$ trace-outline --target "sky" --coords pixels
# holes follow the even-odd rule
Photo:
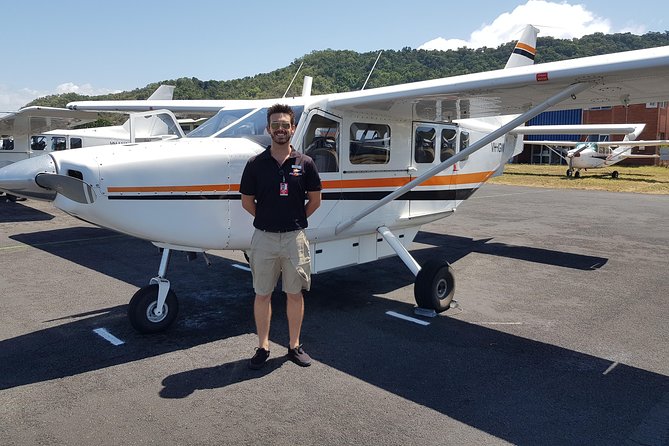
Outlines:
[[[627,32],[642,34],[652,31],[663,32],[669,29],[669,21],[664,13],[666,5],[658,0],[645,0],[641,9],[608,0],[558,1],[531,0],[517,1],[496,0],[456,2],[437,0],[388,1],[384,0],[339,0],[330,2],[246,0],[242,1],[200,0],[193,2],[166,0],[116,0],[108,2],[93,2],[89,0],[7,0],[0,3],[2,42],[0,65],[0,112],[15,111],[37,97],[70,92],[88,95],[96,95],[141,88],[150,83],[191,76],[203,80],[228,80],[274,71],[314,51],[330,49],[364,52],[410,48],[440,49],[490,47],[518,39],[524,26],[529,23],[540,29],[539,37],[576,38],[596,32],[608,33]]]

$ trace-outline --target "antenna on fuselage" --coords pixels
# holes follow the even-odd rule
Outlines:
[[[365,87],[370,78],[373,71],[378,62],[383,51],[384,50],[381,50],[378,55],[375,62],[374,63],[361,89],[361,91],[364,90]]]
[[[304,62],[302,62],[298,68],[291,81],[282,98],[285,98],[294,81],[303,65]]]

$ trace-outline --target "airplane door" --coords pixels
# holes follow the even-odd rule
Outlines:
[[[321,207],[310,219],[309,224],[310,228],[320,227],[325,215],[332,221],[338,221],[338,206],[339,201],[342,175],[340,160],[341,150],[340,138],[341,118],[317,109],[311,111],[307,118],[307,125],[301,137],[302,146],[304,153],[312,158],[318,170],[323,187]]]
[[[412,179],[421,175],[454,155],[457,149],[458,126],[450,124],[422,123],[413,124]],[[457,172],[457,167],[451,166],[425,182],[420,192],[414,191],[410,203],[410,215],[414,217],[444,210],[448,200],[452,198],[453,186]]]

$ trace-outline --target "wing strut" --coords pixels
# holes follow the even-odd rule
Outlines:
[[[335,230],[335,234],[339,234],[345,230],[351,227],[361,219],[390,202],[437,174],[464,158],[479,150],[500,137],[558,103],[591,87],[592,83],[575,83],[536,106],[512,120],[508,123],[493,131],[464,150],[435,166],[405,185],[397,189],[382,199],[378,201],[347,221],[340,223]]]

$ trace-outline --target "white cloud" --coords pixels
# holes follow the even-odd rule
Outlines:
[[[0,112],[11,112],[17,110],[40,95],[38,91],[25,88],[18,90],[11,90],[6,86],[0,84]]]
[[[455,49],[465,46],[470,48],[491,47],[496,47],[504,43],[518,39],[523,29],[527,24],[531,24],[540,29],[540,36],[550,36],[563,39],[579,38],[585,35],[596,33],[629,32],[640,34],[646,31],[641,27],[636,27],[613,31],[610,20],[597,16],[580,4],[572,4],[565,2],[559,3],[540,0],[529,0],[526,4],[516,7],[513,11],[501,14],[491,23],[483,26],[471,34],[469,40],[437,38],[423,44],[418,49],[433,49],[442,50]]]
[[[107,94],[120,92],[120,90],[115,90],[100,88],[95,88],[90,84],[77,85],[70,82],[57,85],[55,94],[74,93],[90,96],[103,95]]]

